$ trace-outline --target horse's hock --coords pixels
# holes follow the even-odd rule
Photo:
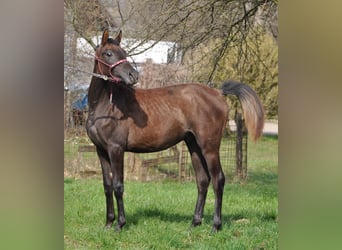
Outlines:
[[[182,142],[166,150],[154,153],[142,154],[126,152],[125,157],[125,179],[129,180],[148,181],[158,179],[168,178],[177,179],[181,181],[190,180],[194,180],[194,175],[189,154],[185,143]],[[232,179],[243,180],[247,177],[247,135],[241,114],[236,114],[235,123],[230,125],[225,132],[221,142],[220,157],[222,167],[228,181]],[[100,163],[97,158],[95,145],[82,144],[78,146],[76,163],[73,167],[73,173],[74,177],[86,177],[94,175],[101,175],[101,170]]]

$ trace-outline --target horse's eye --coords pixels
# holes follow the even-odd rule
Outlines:
[[[111,51],[107,51],[105,52],[108,57],[112,56],[112,52]]]

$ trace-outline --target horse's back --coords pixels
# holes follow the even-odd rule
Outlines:
[[[197,121],[196,117],[201,118],[207,118],[209,122],[218,117],[214,116],[225,116],[227,113],[227,107],[225,99],[218,90],[203,85],[192,83],[194,84],[186,84],[174,85],[161,88],[149,89],[137,89],[136,93],[137,101],[145,111],[149,117],[152,117],[162,121],[184,119],[190,122],[190,118]]]
[[[190,112],[191,115],[197,107],[199,111],[218,109],[218,110],[225,109],[225,99],[219,90],[212,88],[210,88],[204,85],[192,83],[193,84],[182,84],[169,86],[160,88],[148,89],[136,89],[136,96],[139,103],[147,108],[158,106],[168,107],[171,109],[177,109],[181,108],[182,112]]]

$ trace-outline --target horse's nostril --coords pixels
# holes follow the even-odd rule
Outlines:
[[[138,79],[138,74],[134,74],[134,71],[133,73],[131,72],[130,71],[129,76],[132,81],[137,81]]]

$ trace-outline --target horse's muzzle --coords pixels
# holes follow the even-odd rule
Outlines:
[[[128,75],[128,77],[131,85],[132,84],[136,84],[138,81],[139,77],[139,73],[135,70],[133,69]]]

